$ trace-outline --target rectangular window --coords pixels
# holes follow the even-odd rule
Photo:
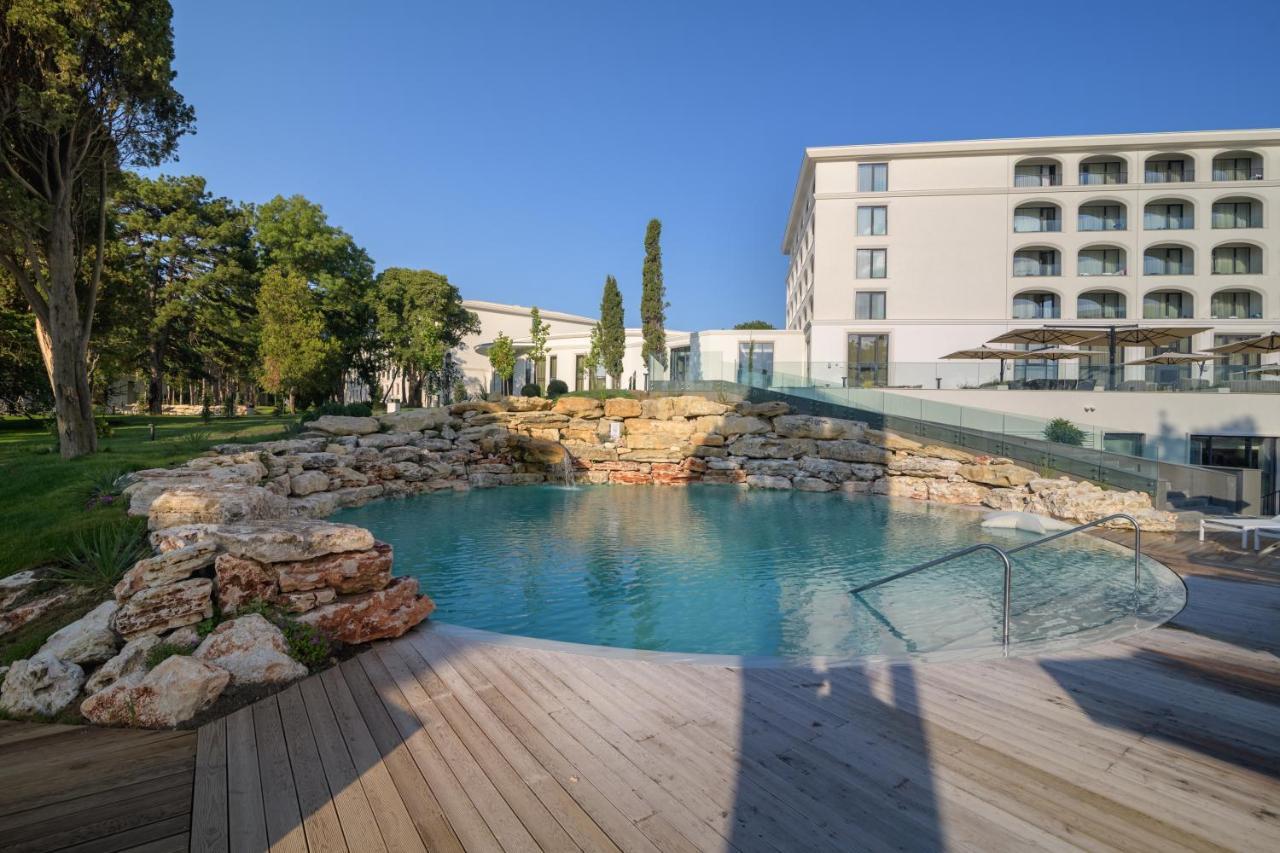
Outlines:
[[[858,249],[856,255],[856,277],[862,279],[875,279],[887,277],[887,249]]]
[[[1250,246],[1228,246],[1214,249],[1213,254],[1213,274],[1220,275],[1249,274],[1257,274],[1261,272],[1261,252]]]
[[[553,380],[558,378],[557,365],[557,356],[553,355],[549,357],[549,379]]]
[[[740,341],[738,347],[738,383],[754,387],[770,387],[773,370],[774,347],[773,342]]]
[[[1053,206],[1047,207],[1021,207],[1016,209],[1014,213],[1014,231],[1019,233],[1038,232],[1057,232],[1061,229],[1058,217],[1058,208]]]
[[[1216,319],[1261,319],[1262,313],[1261,296],[1251,291],[1237,290],[1228,290],[1214,294],[1211,301],[1211,316]]]
[[[882,192],[887,191],[887,181],[888,163],[863,163],[858,165],[858,192]]]
[[[1014,381],[1029,383],[1029,388],[1046,387],[1043,383],[1056,381],[1058,377],[1058,361],[1044,359],[1030,359],[1014,361]],[[1021,351],[1029,351],[1034,347],[1026,344],[1016,344],[1015,349]],[[1039,345],[1034,346],[1038,349]]]
[[[585,355],[575,355],[575,367],[574,390],[579,391],[584,390],[584,375],[586,372],[586,359]]]
[[[857,227],[859,236],[881,236],[887,234],[887,206],[859,206],[857,210]]]
[[[849,387],[882,387],[888,384],[887,370],[888,366],[888,335],[878,334],[853,334],[848,336],[848,346],[847,383]]]
[[[1215,381],[1220,383],[1232,380],[1242,380],[1259,378],[1248,372],[1261,366],[1261,353],[1231,353],[1219,355],[1214,361],[1213,365]],[[1246,334],[1214,334],[1214,347],[1249,339],[1254,336]],[[1218,297],[1214,296],[1215,317],[1222,316],[1217,313]]]
[[[1248,202],[1220,202],[1214,204],[1212,208],[1212,228],[1248,228],[1261,227],[1261,206]]]
[[[1193,227],[1193,220],[1190,210],[1186,209],[1184,205],[1179,203],[1170,204],[1153,204],[1147,205],[1144,219],[1144,227],[1149,230],[1176,230],[1189,229]]]
[[[1057,164],[1048,163],[1044,164],[1022,164],[1015,166],[1014,187],[1020,187],[1057,186],[1061,184]]]
[[[1194,167],[1190,161],[1176,159],[1174,160],[1156,160],[1148,161],[1146,165],[1145,179],[1146,183],[1166,183],[1190,181],[1194,180]]]
[[[1087,292],[1078,297],[1077,319],[1122,319],[1126,317],[1125,304],[1125,298],[1122,294],[1109,292]]]
[[[1245,157],[1243,158],[1218,158],[1213,161],[1213,181],[1231,181],[1260,180],[1262,176],[1261,160]]]
[[[1120,161],[1102,161],[1082,164],[1080,168],[1080,184],[1085,185],[1118,184],[1126,183],[1127,177],[1124,168],[1125,164]]]
[[[1125,271],[1122,251],[1118,249],[1090,249],[1079,252],[1077,274],[1083,276],[1108,275],[1123,275]]]
[[[855,294],[855,319],[864,320],[883,320],[886,316],[886,291],[862,291]]]
[[[1056,294],[1046,292],[1023,293],[1014,297],[1013,306],[1013,319],[1056,319],[1060,317],[1059,303]]]
[[[1145,275],[1192,275],[1192,266],[1189,254],[1179,247],[1158,247],[1148,250],[1144,256],[1143,271]]]
[[[1078,231],[1116,231],[1125,230],[1126,222],[1123,207],[1118,205],[1087,205],[1079,208],[1079,214]]]
[[[1159,292],[1146,295],[1143,301],[1143,319],[1188,319],[1192,317],[1192,296],[1178,292]]]

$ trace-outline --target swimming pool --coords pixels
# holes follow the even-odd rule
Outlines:
[[[1003,568],[991,552],[966,557],[854,596],[851,588],[982,540],[1009,548],[1040,537],[1016,531],[982,529],[973,510],[882,497],[749,490],[714,485],[683,488],[592,486],[569,489],[549,485],[479,490],[378,502],[338,513],[333,520],[362,525],[395,548],[395,573],[416,576],[439,606],[432,620],[509,635],[617,648],[769,659],[981,655],[1000,652]],[[1132,552],[1094,537],[1078,535],[1019,554],[1014,561],[1011,637],[1013,653],[1060,647],[1133,632],[1160,623],[1181,609],[1186,595],[1179,578],[1157,562],[1145,558],[1135,614]]]

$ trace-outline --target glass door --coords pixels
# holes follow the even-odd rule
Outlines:
[[[774,344],[748,341],[739,343],[737,370],[737,383],[757,387],[770,387],[773,370]]]
[[[689,346],[670,348],[670,363],[671,367],[670,382],[678,384],[683,384],[689,380],[689,369],[691,349]]]
[[[888,366],[888,334],[851,334],[848,338],[848,366],[847,383],[849,387],[882,387],[888,384],[887,370]]]

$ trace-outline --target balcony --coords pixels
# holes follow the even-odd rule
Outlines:
[[[1079,175],[1079,185],[1116,185],[1128,183],[1127,167],[1125,162],[1119,158],[1099,157],[1084,161],[1080,164]]]
[[[1144,177],[1145,184],[1160,184],[1190,182],[1195,181],[1195,169],[1193,160],[1182,158],[1149,159],[1145,164]]]

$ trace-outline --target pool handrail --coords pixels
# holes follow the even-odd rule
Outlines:
[[[1010,641],[1012,571],[1011,555],[1119,519],[1129,522],[1134,528],[1134,609],[1138,612],[1141,563],[1141,535],[1139,522],[1134,516],[1124,513],[1114,513],[1007,550],[989,543],[980,543],[945,555],[851,590],[851,594],[855,595],[924,570],[982,550],[992,551],[1000,557],[1004,568],[1003,595],[1002,653],[1007,657]]]

